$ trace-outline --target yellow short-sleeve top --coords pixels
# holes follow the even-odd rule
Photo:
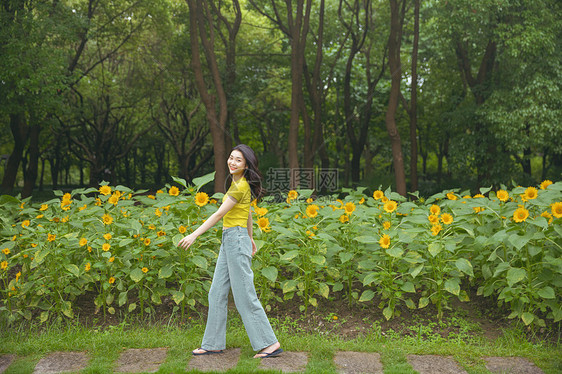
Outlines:
[[[243,176],[236,182],[233,180],[231,185],[227,192],[224,196],[222,201],[224,202],[228,196],[231,196],[239,202],[225,214],[223,218],[223,227],[234,227],[236,226],[247,227],[247,223],[251,200],[251,190],[247,181]]]

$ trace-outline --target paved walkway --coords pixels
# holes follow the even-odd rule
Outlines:
[[[128,349],[122,352],[116,364],[115,373],[123,373],[156,372],[166,359],[167,348],[157,348],[155,349]],[[90,358],[86,352],[53,352],[39,360],[33,374],[51,374],[76,372],[86,368]],[[339,373],[346,374],[370,373],[383,374],[384,368],[381,362],[380,354],[376,353],[354,352],[340,352],[334,354],[334,364]],[[422,374],[459,374],[467,372],[451,357],[431,355],[408,355],[407,360],[414,370]],[[239,361],[241,350],[237,348],[226,350],[224,354],[192,357],[185,370],[213,371],[218,372],[226,371],[235,367]],[[543,371],[527,359],[519,357],[483,357],[486,367],[491,373],[514,374],[543,374]],[[278,357],[261,360],[259,369],[268,370],[277,370],[283,373],[305,372],[308,361],[308,356],[306,352],[289,352],[284,353]],[[17,357],[13,355],[0,355],[0,374],[7,370]]]

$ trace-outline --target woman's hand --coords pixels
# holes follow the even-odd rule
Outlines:
[[[188,235],[183,238],[178,242],[178,246],[184,248],[184,250],[186,250],[194,243],[198,236],[194,233],[193,233],[189,235]]]
[[[252,256],[254,256],[257,251],[257,247],[255,243],[253,238],[251,238],[252,250]]]

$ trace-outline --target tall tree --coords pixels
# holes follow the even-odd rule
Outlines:
[[[230,134],[227,128],[228,112],[227,96],[219,67],[218,58],[215,52],[215,22],[213,18],[207,1],[199,0],[186,0],[189,7],[191,48],[192,57],[191,64],[194,72],[196,85],[205,107],[213,141],[214,157],[214,164],[216,173],[214,191],[226,192],[225,185],[227,170],[226,162],[227,156]],[[204,54],[212,84],[208,84],[205,80],[205,75],[202,62],[201,48]],[[229,37],[236,38],[237,29]],[[208,85],[214,88],[212,94],[209,89]]]
[[[351,178],[354,184],[360,182],[361,161],[365,147],[368,143],[368,131],[371,124],[376,88],[386,69],[386,46],[381,48],[376,30],[375,15],[376,10],[372,1],[356,1],[339,0],[338,16],[350,41],[346,62],[343,83],[343,110],[345,118],[345,127],[351,150]],[[379,64],[372,61],[381,59]]]
[[[304,107],[303,102],[303,79],[306,43],[310,22],[310,18],[313,0],[283,0],[285,7],[283,14],[278,4],[279,0],[269,0],[269,4],[271,8],[271,14],[255,0],[249,0],[256,10],[276,24],[289,39],[291,50],[291,113],[288,137],[288,148],[289,168],[295,170],[299,168],[298,151],[298,141],[299,125]],[[293,7],[296,2],[296,9]],[[298,183],[298,181],[293,181],[293,183]]]
[[[402,38],[403,23],[405,14],[405,6],[406,0],[389,0],[390,6],[390,33],[388,43],[388,60],[389,70],[391,77],[391,85],[387,110],[385,119],[387,131],[389,135],[391,143],[396,187],[396,191],[403,196],[407,194],[404,162],[400,135],[396,121],[396,112],[400,98],[401,74],[401,59],[400,55]]]
[[[0,72],[3,84],[0,85],[0,96],[3,97],[0,109],[9,119],[9,127],[15,142],[6,166],[1,188],[2,193],[12,192],[20,165],[24,162],[24,187],[22,193],[25,197],[31,194],[38,174],[39,142],[41,126],[48,114],[60,105],[60,97],[57,93],[64,85],[66,77],[64,66],[64,54],[61,46],[68,42],[64,32],[70,23],[64,6],[57,1],[36,2],[23,0],[1,2],[0,9]],[[24,152],[27,146],[27,161],[24,160]]]
[[[335,69],[343,53],[347,36],[326,29],[326,18],[330,18],[330,14],[326,17],[326,0],[321,0],[317,11],[318,19],[316,34],[313,30],[309,31],[314,49],[312,63],[304,59],[304,80],[311,107],[311,121],[307,121],[305,116],[304,158],[303,163],[305,168],[313,168],[315,159],[319,155],[321,167],[325,169],[329,168],[330,163],[324,128],[326,101],[328,95],[334,79]],[[331,53],[331,59],[326,58],[325,49],[334,44],[338,46],[335,53]],[[307,114],[306,107],[302,113]],[[333,23],[328,23],[328,27]]]
[[[417,125],[418,113],[417,104],[418,82],[418,75],[417,66],[418,60],[419,38],[420,6],[420,0],[414,0],[414,16],[413,41],[411,59],[411,76],[410,99],[409,104],[402,94],[400,94],[405,108],[410,118],[409,134],[410,146],[410,191],[414,192],[418,190],[418,172],[417,168],[418,156],[418,134]]]

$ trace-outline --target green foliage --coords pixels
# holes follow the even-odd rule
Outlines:
[[[312,198],[310,190],[290,191],[286,202],[267,201],[254,207],[256,227],[254,234],[259,250],[254,259],[255,284],[267,309],[288,299],[298,298],[304,314],[318,305],[318,299],[344,295],[350,303],[370,303],[376,298],[387,320],[398,315],[403,306],[414,310],[434,303],[440,318],[452,298],[469,301],[469,288],[475,287],[482,296],[496,298],[499,305],[508,305],[512,317],[520,319],[526,324],[545,326],[547,320],[562,321],[561,284],[562,264],[562,182],[551,184],[544,182],[540,189],[519,187],[494,191],[487,187],[475,196],[456,190],[443,191],[423,201],[410,202],[390,190],[374,192],[372,196],[364,195],[363,189],[349,190],[342,200],[332,197]],[[40,204],[7,196],[2,197],[0,260],[1,317],[8,322],[36,318],[42,321],[73,316],[75,300],[87,293],[94,295],[94,305],[105,313],[149,314],[168,297],[176,304],[175,311],[206,304],[206,296],[220,243],[219,228],[211,229],[186,251],[177,247],[178,241],[217,210],[216,201],[199,189],[213,179],[211,174],[194,180],[195,185],[187,185],[183,179],[175,178],[184,190],[169,186],[153,195],[120,186],[103,185],[98,189],[78,189]]]

